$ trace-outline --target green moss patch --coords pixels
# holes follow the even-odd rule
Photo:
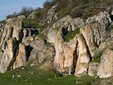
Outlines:
[[[74,31],[69,31],[65,37],[64,35],[64,41],[68,42],[75,37],[76,34],[80,33],[80,28],[78,28]]]
[[[103,50],[102,50],[98,48],[95,50],[95,53],[92,59],[92,62],[96,62],[100,63],[101,59],[101,57]]]

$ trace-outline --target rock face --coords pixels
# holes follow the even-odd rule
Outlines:
[[[18,56],[17,54],[16,59],[16,60],[13,65],[13,69],[23,66],[27,65],[26,64],[27,59],[26,54],[26,52],[25,45],[21,43],[22,44],[19,44]],[[16,53],[16,52],[15,51],[15,53]]]
[[[52,34],[47,35],[52,39],[49,39],[51,43],[53,43],[55,47],[55,51],[56,53],[54,61],[54,65],[58,71],[59,69],[60,73],[63,69],[64,65],[63,61],[64,63],[64,57],[63,53],[64,55],[63,46],[63,40],[61,36],[60,32],[53,31]],[[57,35],[57,36],[56,37],[56,35]],[[53,36],[53,37],[52,38],[52,36]],[[60,55],[60,56],[59,57],[59,55]]]
[[[17,42],[16,38],[11,38],[7,41],[7,45],[5,50],[1,59],[0,66],[0,72],[3,73],[7,71],[8,69],[12,68],[13,65],[12,65],[14,61],[15,55],[14,53],[16,52],[16,42]]]
[[[100,64],[95,62],[96,63],[90,63],[93,59],[95,53],[96,47],[97,49],[100,45],[103,50],[104,49],[107,47],[111,47],[109,45],[109,43],[105,43],[107,39],[110,38],[111,40],[110,36],[111,36],[109,32],[108,31],[108,27],[110,26],[111,22],[110,14],[108,12],[104,11],[105,12],[101,12],[96,16],[88,18],[85,23],[87,23],[87,25],[85,25],[83,20],[79,18],[72,19],[70,16],[67,16],[58,21],[54,24],[53,25],[49,31],[47,36],[48,38],[48,42],[52,43],[55,48],[55,51],[54,66],[56,69],[58,71],[64,74],[74,74],[77,76],[85,75],[87,74],[91,76],[96,76],[97,74],[100,78],[102,74],[101,73],[103,69],[101,71],[96,68],[100,68],[99,69],[103,66],[100,67],[101,63]],[[80,30],[74,37],[67,42],[65,40],[65,36],[66,38],[68,34],[74,31],[75,31],[76,34],[76,30]],[[104,47],[103,48],[104,44],[102,46],[102,43],[104,43],[107,45]],[[105,65],[104,59],[103,61],[104,65]],[[112,75],[108,75],[107,77],[111,76]],[[104,76],[101,78],[105,78],[105,76]],[[107,72],[111,72],[110,70]],[[69,36],[67,37],[72,37],[70,36]],[[104,51],[103,54],[105,53]],[[107,57],[106,58],[107,60]]]
[[[55,53],[53,52],[55,52],[53,47],[49,44],[47,45],[42,39],[38,38],[36,40],[31,42],[30,45],[33,49],[31,52],[30,57],[31,60],[35,59],[38,64],[40,64],[47,60],[54,61],[52,60]]]
[[[99,63],[97,62],[92,62],[90,63],[89,64],[88,71],[88,75],[91,76],[97,76],[97,72]]]
[[[101,43],[107,39],[108,36],[109,38],[109,34],[106,30],[105,27],[101,26],[97,23],[95,23],[93,24],[87,25],[81,28],[80,31],[84,37],[86,41],[86,43],[89,49],[90,53],[90,54],[93,58],[95,48],[97,48],[95,47],[100,45],[100,43]]]
[[[88,64],[90,60],[90,58],[87,51],[87,47],[83,37],[81,34],[79,34],[77,35],[78,43],[78,57],[76,66],[75,75],[83,75],[87,73]]]
[[[28,32],[26,28],[25,30],[22,26],[22,19],[16,18],[11,18],[7,20],[5,25],[4,26],[3,34],[1,40],[1,44],[0,44],[2,52],[1,54],[2,56],[1,55],[0,66],[0,72],[3,73],[10,69],[14,69],[22,66],[25,66],[27,59],[27,52],[25,44],[26,44],[25,42],[27,37],[30,36],[32,36],[32,30],[28,29],[29,30]],[[26,29],[26,33],[24,32]]]
[[[21,41],[22,33],[22,24],[21,20],[20,20],[16,18],[12,18],[14,19],[9,19],[7,20],[5,25],[4,28],[5,28],[3,32],[3,35],[1,41],[1,45],[0,46],[3,48],[1,48],[4,52],[5,48],[6,47],[4,47],[6,42],[7,42],[8,39],[14,37],[19,41]]]
[[[35,11],[33,12],[29,15],[30,20],[31,19],[34,19],[38,17],[39,13]]]
[[[108,28],[110,25],[112,21],[110,17],[111,13],[110,15],[111,11],[110,13],[107,11],[103,11],[105,12],[100,12],[99,14],[92,17],[90,17],[86,20],[86,24],[91,23],[98,22],[100,25],[106,27],[104,28]]]
[[[113,76],[113,61],[112,63],[113,59],[113,55],[112,57],[113,53],[113,51],[109,49],[106,49],[103,53],[101,57],[102,58],[97,71],[97,75],[101,78],[105,78]]]
[[[56,13],[56,9],[57,5],[52,6],[48,11],[47,16],[47,21],[52,21],[53,19],[57,19],[57,14],[54,13]]]
[[[113,19],[112,8],[110,8],[104,12],[100,12],[99,14],[92,17],[90,17],[84,21],[83,19],[79,18],[71,18],[69,14],[65,17],[64,17],[57,21],[51,26],[50,22],[54,19],[58,20],[57,19],[57,15],[56,10],[57,5],[55,5],[47,12],[47,18],[43,21],[47,21],[46,24],[49,24],[51,27],[48,26],[46,31],[44,30],[40,33],[44,34],[44,38],[46,35],[46,39],[45,37],[44,40],[37,35],[38,36],[34,36],[39,32],[36,29],[32,28],[24,28],[22,23],[25,16],[19,16],[16,18],[11,18],[7,20],[6,19],[6,24],[2,25],[0,25],[1,31],[3,31],[3,35],[2,35],[0,44],[1,48],[0,53],[0,72],[3,73],[11,69],[15,69],[19,67],[27,65],[27,61],[31,60],[31,67],[34,64],[38,65],[40,69],[45,69],[45,67],[53,68],[53,65],[55,70],[65,75],[69,74],[70,75],[72,74],[76,76],[88,75],[91,76],[98,76],[101,78],[113,77],[113,56],[112,58],[113,53],[113,38],[112,31],[113,33],[112,27],[113,23],[112,21]],[[33,19],[37,17],[37,15],[36,10],[29,15],[29,18]],[[100,55],[98,51],[96,54],[96,49],[100,49],[101,50]],[[98,63],[98,58],[100,59]]]
[[[67,31],[71,31],[76,29],[81,26],[84,25],[84,22],[82,22],[78,24],[78,21],[82,21],[82,18],[81,20],[79,19],[75,19],[75,20],[70,17],[71,16],[66,16],[66,17],[60,20],[56,23],[55,23],[51,29],[50,30],[48,34],[48,40],[49,42],[54,44],[56,53],[54,61],[54,65],[59,72],[65,72],[64,68],[69,68],[68,71],[69,71],[68,73],[70,74],[72,69],[74,69],[73,66],[73,54],[76,49],[75,50],[76,44],[77,43],[72,43],[72,46],[69,44],[68,43],[64,44],[63,34],[64,35],[65,35]],[[78,41],[74,40],[72,41],[76,42]],[[67,52],[66,50],[67,48]],[[72,47],[73,46],[75,47]]]
[[[18,19],[22,20],[26,18],[24,15],[21,15],[17,17]]]

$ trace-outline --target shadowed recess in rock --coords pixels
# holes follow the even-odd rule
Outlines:
[[[26,56],[26,60],[27,62],[30,56],[31,52],[33,49],[30,45],[28,45],[25,47],[26,53],[27,51]]]

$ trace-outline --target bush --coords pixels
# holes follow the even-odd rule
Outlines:
[[[51,8],[54,4],[52,3],[53,2],[49,0],[48,2],[48,0],[44,2],[43,7],[47,9]]]
[[[101,59],[101,57],[103,50],[98,48],[95,50],[95,53],[93,57],[92,62],[96,62],[100,63]]]
[[[39,22],[35,19],[27,19],[23,20],[23,27],[26,28],[34,28],[38,27],[38,23],[36,22]]]
[[[7,19],[14,17],[17,17],[18,14],[15,12],[13,14],[9,15],[6,16]]]
[[[29,12],[33,12],[35,10],[31,7],[23,7],[20,13],[20,14],[24,14]]]
[[[68,42],[75,37],[75,35],[79,33],[80,32],[80,28],[78,28],[74,31],[69,31],[64,37],[64,41]]]

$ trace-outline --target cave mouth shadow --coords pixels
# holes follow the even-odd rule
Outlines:
[[[113,15],[110,14],[110,17],[113,22]]]
[[[34,48],[29,45],[28,44],[25,48],[26,52],[26,60],[27,62],[29,58],[32,50],[34,50],[32,49]]]

